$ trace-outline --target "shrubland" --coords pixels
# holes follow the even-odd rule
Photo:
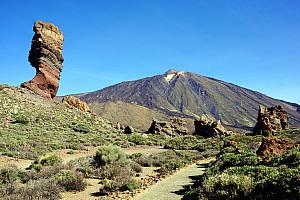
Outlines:
[[[222,148],[215,161],[211,163],[205,173],[194,185],[195,186],[186,192],[184,199],[199,199],[203,200],[216,199],[222,200],[229,199],[244,199],[248,200],[269,199],[284,199],[293,200],[300,199],[300,148],[296,144],[295,147],[286,150],[283,154],[279,155],[270,156],[268,160],[264,160],[260,157],[256,155],[256,152],[261,136],[232,136],[227,139],[235,139],[237,146],[235,147],[226,147]],[[291,142],[298,143],[292,138],[299,137],[299,130],[294,130],[273,134],[285,139],[290,138]]]

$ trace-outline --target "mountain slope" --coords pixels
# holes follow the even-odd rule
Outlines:
[[[118,122],[125,126],[129,125],[134,127],[142,131],[147,131],[151,124],[153,119],[160,121],[170,121],[172,117],[164,114],[160,112],[141,106],[135,104],[119,101],[113,102],[109,101],[102,103],[97,103],[97,102],[89,104],[89,107],[94,111],[92,112],[100,113],[101,117],[105,118],[111,122],[116,123]],[[193,119],[184,119],[188,122],[186,127],[191,133],[194,132]]]
[[[126,142],[121,132],[113,128],[110,122],[99,117],[95,117],[90,113],[78,110],[58,101],[43,98],[26,89],[4,85],[0,85],[0,155],[6,155],[21,158],[27,158],[31,159],[52,151],[58,149],[85,149],[91,146],[98,146],[109,143],[122,144]]]
[[[290,121],[293,126],[299,126],[300,122],[300,118],[299,105],[274,99],[263,94],[222,81],[207,77],[188,72],[178,72],[171,70],[164,74],[133,81],[124,82],[93,92],[82,95],[80,98],[89,103],[99,102],[100,103],[121,101],[140,105],[152,109],[156,110],[171,116],[196,117],[204,114],[209,115],[221,120],[224,124],[237,127],[253,127],[256,121],[258,106],[260,104],[266,106],[282,105],[287,111],[290,117]]]

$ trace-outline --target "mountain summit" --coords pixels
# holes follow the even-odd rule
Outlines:
[[[129,81],[110,86],[100,90],[85,94],[79,98],[90,103],[124,102],[141,106],[163,113],[170,116],[178,116],[183,117],[196,118],[204,114],[213,117],[226,125],[241,128],[252,127],[255,125],[259,104],[268,107],[276,105],[281,105],[288,113],[290,117],[290,123],[294,126],[300,126],[300,106],[296,104],[274,99],[258,92],[254,91],[229,83],[189,72],[178,72],[172,69],[163,74],[134,81]]]

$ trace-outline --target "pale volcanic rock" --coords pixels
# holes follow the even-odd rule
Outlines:
[[[71,106],[72,107],[77,108],[82,111],[85,112],[89,112],[91,111],[89,107],[86,102],[82,101],[79,99],[73,96],[67,96],[62,99],[63,104],[64,103],[66,103],[66,104]]]

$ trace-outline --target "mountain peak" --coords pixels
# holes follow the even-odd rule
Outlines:
[[[166,74],[164,75],[174,74],[179,73],[174,69],[170,69],[164,73]]]

